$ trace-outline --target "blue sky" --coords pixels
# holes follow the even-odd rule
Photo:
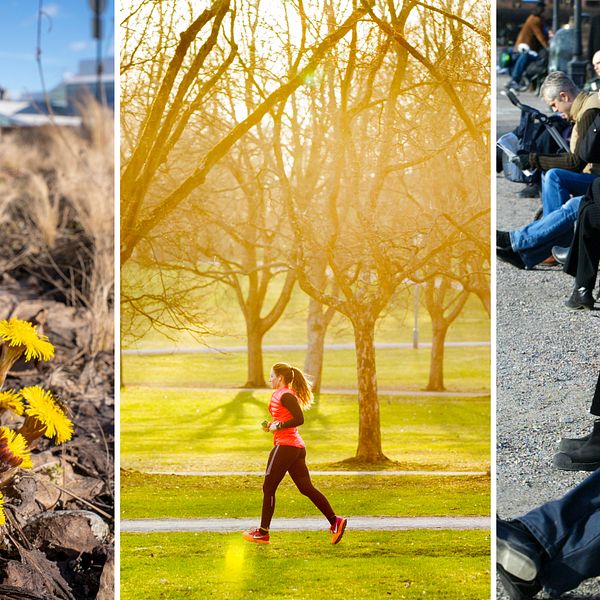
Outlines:
[[[41,55],[46,87],[50,90],[63,80],[65,74],[77,72],[78,62],[82,59],[93,59],[96,55],[96,41],[92,37],[92,13],[89,0],[41,0],[43,9]],[[0,85],[8,90],[12,98],[16,98],[25,92],[33,92],[41,90],[40,77],[36,60],[38,13],[40,0],[0,0]],[[114,56],[114,0],[106,0],[106,7],[103,14],[104,36],[102,47],[104,56]]]

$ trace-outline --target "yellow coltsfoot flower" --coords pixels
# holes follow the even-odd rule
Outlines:
[[[23,400],[20,395],[16,392],[12,390],[8,390],[0,393],[0,414],[5,410],[10,410],[18,415],[23,415],[24,408],[24,404]]]
[[[38,386],[32,386],[21,389],[19,393],[26,401],[24,412],[26,416],[25,422],[19,431],[30,443],[42,435],[51,439],[58,445],[72,438],[73,430],[73,425],[51,393]]]
[[[0,494],[0,526],[1,526],[5,525],[6,521],[4,509],[4,497],[1,491]]]
[[[13,467],[32,468],[32,464],[27,441],[22,435],[5,427],[0,427],[0,471],[5,471]]]
[[[20,349],[25,355],[26,362],[33,358],[45,360],[51,359],[54,355],[54,347],[48,340],[46,336],[38,334],[36,327],[27,321],[13,318],[9,320],[0,320],[0,341],[11,348]]]

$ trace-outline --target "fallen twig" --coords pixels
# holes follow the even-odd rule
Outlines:
[[[102,516],[106,517],[112,521],[113,520],[113,516],[106,512],[100,509],[93,504],[64,488],[52,482],[50,482],[54,487],[76,499],[92,509]]]

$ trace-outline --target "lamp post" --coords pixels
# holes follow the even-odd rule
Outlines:
[[[94,14],[92,21],[92,36],[96,41],[96,48],[97,52],[96,61],[96,73],[97,79],[96,96],[97,102],[102,102],[103,95],[102,92],[102,76],[103,72],[102,55],[102,39],[103,35],[102,26],[102,14],[106,8],[106,0],[89,0],[89,5]]]
[[[418,349],[419,345],[419,330],[418,323],[419,301],[419,284],[415,283],[414,286],[414,314],[413,333],[413,337],[412,344],[414,349]]]
[[[568,64],[568,73],[571,78],[578,87],[583,87],[586,77],[586,62],[582,56],[581,21],[581,0],[574,0],[574,20],[575,42],[575,49],[574,56]]]

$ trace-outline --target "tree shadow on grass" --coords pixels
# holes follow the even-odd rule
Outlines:
[[[232,400],[217,409],[219,416],[215,418],[214,425],[240,425],[246,417],[246,408],[253,406],[258,407],[264,416],[261,420],[266,419],[270,420],[271,418],[268,412],[268,401],[260,400],[254,397],[254,392],[240,391]],[[305,416],[311,424],[318,424],[327,428],[331,423],[331,418],[322,414],[320,410],[320,403],[318,397],[310,409],[310,412]]]
[[[216,408],[199,414],[197,418],[198,427],[196,431],[196,438],[203,439],[213,437],[216,430],[230,429],[247,424],[248,417],[256,412],[257,408],[259,416],[256,425],[258,429],[262,420],[270,420],[268,409],[268,402],[265,398],[260,399],[254,396],[255,392],[241,390],[229,401],[220,405]],[[307,416],[308,427],[318,426],[327,429],[331,423],[331,418],[321,413],[320,408],[320,402],[315,402]]]
[[[265,402],[256,398],[253,392],[244,391],[240,391],[229,401],[212,410],[206,412],[199,416],[200,426],[197,432],[197,438],[205,438],[213,436],[215,429],[225,427],[229,428],[242,425],[247,417],[248,408],[254,407],[259,409],[266,414],[267,412],[267,406]]]
[[[257,408],[263,413],[267,413],[268,405],[264,400],[260,400],[254,396],[254,392],[240,391],[236,395],[231,401],[225,404],[220,407],[220,413],[217,422],[227,425],[238,425],[242,423],[246,415],[247,409],[252,406]]]

